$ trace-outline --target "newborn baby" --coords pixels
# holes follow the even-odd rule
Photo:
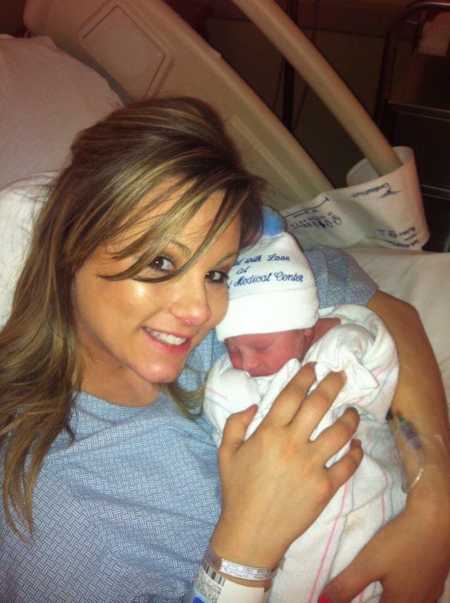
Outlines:
[[[350,405],[358,408],[361,420],[356,436],[362,441],[365,456],[354,477],[341,488],[311,528],[290,547],[274,581],[270,598],[270,602],[315,602],[330,579],[344,569],[379,528],[402,509],[405,498],[401,488],[401,470],[392,436],[385,419],[397,383],[398,361],[394,342],[380,319],[365,307],[346,305],[319,311],[319,302],[312,272],[295,239],[288,232],[266,232],[255,246],[243,250],[229,276],[230,301],[226,316],[216,329],[218,339],[224,341],[228,351],[214,365],[207,380],[204,411],[212,426],[215,440],[220,443],[226,419],[231,414],[257,403],[258,410],[246,433],[249,438],[267,413],[278,394],[304,363],[314,361],[318,381],[331,371],[346,371],[346,384],[311,438],[333,423]],[[357,601],[379,601],[382,585],[375,583],[368,587]],[[343,455],[343,449],[328,462],[332,465]]]

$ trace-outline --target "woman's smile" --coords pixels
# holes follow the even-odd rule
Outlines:
[[[192,338],[178,336],[172,333],[168,333],[152,329],[147,327],[143,327],[145,334],[162,346],[163,350],[170,352],[183,354],[189,351]]]

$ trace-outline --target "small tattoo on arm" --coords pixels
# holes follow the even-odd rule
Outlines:
[[[388,422],[391,430],[394,435],[399,437],[402,442],[408,446],[413,455],[415,470],[412,478],[407,481],[405,473],[403,476],[403,491],[408,492],[415,486],[422,476],[424,471],[424,453],[421,438],[413,423],[407,419],[400,413],[393,413],[390,409],[386,416]]]
[[[408,421],[404,416],[399,413],[394,415],[391,410],[389,410],[386,417],[392,428],[394,433],[398,431],[402,435],[406,442],[416,450],[421,450],[423,447],[420,437],[412,422]]]

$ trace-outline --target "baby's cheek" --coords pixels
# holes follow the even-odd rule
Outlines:
[[[280,349],[275,352],[267,353],[265,357],[265,363],[269,368],[271,373],[276,373],[292,358],[296,356],[291,353],[291,350],[285,349]]]
[[[242,358],[241,354],[237,351],[230,351],[229,354],[231,363],[234,369],[242,370]]]

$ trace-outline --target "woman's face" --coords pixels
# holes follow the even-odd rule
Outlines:
[[[173,382],[182,370],[189,353],[224,316],[228,298],[226,276],[238,253],[240,234],[240,221],[237,217],[216,241],[185,273],[161,283],[140,282],[132,279],[112,281],[101,278],[100,274],[115,274],[129,267],[137,258],[115,259],[111,256],[123,246],[118,242],[98,248],[75,275],[73,292],[77,335],[81,348],[83,363],[82,390],[114,403],[133,406],[147,405],[156,399],[160,384]],[[219,209],[222,194],[213,194],[179,236],[138,276],[143,277],[160,277],[183,265],[201,244]],[[170,200],[158,208],[158,214],[163,213],[174,203]]]

